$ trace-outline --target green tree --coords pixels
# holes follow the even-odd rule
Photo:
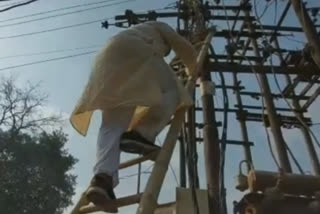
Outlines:
[[[28,214],[61,214],[64,208],[68,207],[71,203],[71,199],[74,192],[75,180],[75,176],[69,172],[73,167],[77,160],[68,153],[64,146],[67,141],[67,136],[60,130],[49,132],[45,131],[45,127],[54,128],[59,121],[59,117],[45,114],[41,111],[46,98],[36,90],[37,86],[27,86],[22,89],[15,86],[13,79],[3,79],[0,85],[0,193],[0,213],[9,214],[15,214],[19,213]]]

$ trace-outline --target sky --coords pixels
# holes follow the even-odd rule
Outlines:
[[[18,85],[22,86],[28,82],[35,84],[40,82],[40,89],[49,95],[46,107],[47,112],[61,113],[66,120],[63,129],[69,136],[69,140],[66,146],[69,152],[79,160],[71,172],[77,176],[76,193],[73,198],[74,203],[80,196],[81,192],[85,190],[92,176],[92,170],[95,160],[96,141],[100,122],[100,112],[95,113],[87,136],[83,137],[74,131],[67,120],[83,90],[91,70],[95,54],[91,52],[101,49],[111,36],[122,30],[111,26],[108,30],[101,28],[100,21],[122,13],[129,8],[136,12],[162,8],[174,2],[170,0],[154,1],[146,0],[112,1],[105,3],[30,17],[13,20],[8,20],[15,18],[45,11],[68,7],[89,2],[84,0],[61,0],[49,1],[39,0],[38,2],[0,14],[0,48],[0,76],[15,76]],[[250,140],[256,144],[252,149],[255,169],[277,170],[271,158],[265,135],[265,131],[261,124],[249,122],[248,127]],[[225,174],[229,209],[233,200],[239,200],[243,194],[234,188],[234,179],[238,172],[238,163],[244,159],[242,146],[227,146]],[[175,200],[176,176],[179,180],[179,148],[176,148],[159,199],[161,203],[169,202]],[[298,129],[285,130],[284,135],[287,142],[300,162],[310,173],[311,169],[301,134]],[[132,168],[120,171],[120,183],[115,190],[117,197],[136,194],[136,176],[126,177],[137,172],[137,166]],[[282,47],[293,50],[301,48],[305,42],[304,34],[296,34],[292,36],[280,38],[280,43]],[[235,115],[229,114],[228,139],[241,140],[239,125],[235,119]],[[198,163],[200,178],[200,187],[205,189],[206,185],[202,144],[198,144],[199,159]],[[258,89],[256,79],[250,75],[238,75],[246,91]],[[261,19],[262,23],[273,24],[275,15],[275,4],[273,4]],[[317,112],[319,107],[318,101],[312,105],[309,114],[315,123],[320,122],[320,116]],[[213,45],[217,53],[225,54],[224,46],[226,42],[221,39],[213,39]],[[81,56],[43,63],[21,66],[33,62],[69,56],[81,54]],[[300,26],[291,9],[285,24],[291,26]],[[81,26],[54,31],[49,30],[55,28],[82,23],[91,22],[95,22]],[[222,107],[222,96],[221,91],[217,90],[215,100],[216,107]],[[243,100],[247,105],[261,105],[261,100],[255,100],[248,97]],[[263,0],[257,0],[257,10],[260,15],[267,3]],[[136,205],[119,209],[122,214],[135,212]],[[217,26],[217,30],[228,27],[225,22],[216,21],[211,23]],[[103,7],[67,15],[61,15],[67,12],[81,10],[85,8],[93,8],[99,6]],[[275,93],[279,93],[273,78],[269,77],[271,87]],[[152,162],[147,162],[142,165],[143,170],[151,171]],[[229,95],[231,108],[235,104],[234,95],[230,90]],[[52,15],[51,18],[25,23],[18,23],[40,18]],[[142,191],[149,175],[145,173],[142,177]],[[278,1],[277,18],[285,1]],[[19,36],[23,34],[48,30],[50,32],[38,34]],[[134,157],[133,155],[122,155],[120,160],[124,161]],[[286,107],[286,103],[279,101],[274,101],[278,107]],[[232,84],[231,75],[226,75],[227,86]],[[214,74],[213,79],[218,86],[220,83],[220,79]],[[308,6],[315,6],[318,2],[308,0]],[[163,19],[169,23],[175,25],[175,19]],[[319,127],[313,126],[313,131],[319,136]],[[222,114],[217,113],[217,121],[223,121]],[[237,0],[229,0],[224,3],[237,4]],[[164,138],[165,131],[159,137],[159,142]],[[20,57],[16,55],[31,54],[35,55]],[[280,83],[284,87],[283,78],[279,77]],[[201,122],[201,115],[197,113],[197,119]],[[64,214],[69,214],[71,207],[69,207]],[[0,9],[9,2],[0,4]],[[297,89],[301,90],[303,85],[299,85]],[[200,103],[198,96],[196,103]],[[96,0],[90,2],[101,2]]]

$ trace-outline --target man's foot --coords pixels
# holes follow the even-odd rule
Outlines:
[[[158,146],[154,144],[146,139],[136,131],[130,131],[122,134],[121,138],[120,147],[121,150],[128,153],[142,154],[143,155],[160,149],[161,147]]]
[[[106,174],[102,173],[96,175],[92,178],[90,186],[87,191],[86,195],[89,201],[99,206],[103,206],[107,205],[108,201],[116,199],[115,195],[113,191],[112,181],[112,177]],[[110,209],[108,209],[108,212],[115,213],[119,212],[118,211],[117,207],[110,207]]]

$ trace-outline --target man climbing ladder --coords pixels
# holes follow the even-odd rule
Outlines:
[[[155,138],[166,125],[178,107],[182,105],[190,105],[192,101],[170,67],[163,58],[169,54],[172,48],[186,66],[188,71],[194,71],[196,64],[196,53],[190,43],[178,34],[167,24],[160,22],[147,22],[135,26],[122,32],[111,38],[108,44],[98,55],[92,72],[87,85],[70,119],[73,126],[81,135],[86,135],[93,111],[102,110],[102,122],[99,132],[97,147],[97,159],[91,184],[86,193],[88,200],[97,205],[102,204],[111,199],[116,199],[112,189],[118,184],[118,170],[120,162],[120,150],[133,153],[144,153],[153,151],[158,148],[154,145]],[[117,208],[114,208],[113,212],[117,212]]]

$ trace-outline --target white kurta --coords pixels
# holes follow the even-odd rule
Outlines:
[[[97,148],[97,162],[94,168],[94,174],[105,173],[113,177],[113,184],[115,187],[118,183],[118,171],[120,156],[120,150],[119,146],[121,134],[130,128],[130,123],[132,128],[150,141],[154,141],[155,137],[166,125],[174,113],[178,106],[192,104],[191,99],[174,73],[164,60],[163,58],[172,48],[189,70],[194,70],[196,59],[196,53],[190,43],[176,33],[171,27],[164,23],[158,22],[148,22],[133,27],[120,33],[112,38],[108,44],[100,53],[97,57],[94,67],[87,85],[78,103],[73,112],[70,120],[74,128],[82,135],[86,135],[93,111],[100,109],[103,113],[103,119],[99,132]],[[139,113],[137,110],[144,110]]]
[[[72,114],[70,120],[74,128],[82,135],[86,135],[93,111],[98,109],[102,110],[123,107],[149,107],[159,105],[163,93],[170,90],[174,87],[178,87],[180,105],[190,105],[192,102],[189,96],[169,66],[164,62],[163,57],[172,48],[189,70],[193,71],[196,64],[196,52],[189,42],[179,35],[167,24],[160,22],[147,22],[123,31],[112,38],[104,49],[100,53],[97,57],[95,64],[87,85],[79,101]],[[138,114],[136,114],[131,124],[136,124]]]

